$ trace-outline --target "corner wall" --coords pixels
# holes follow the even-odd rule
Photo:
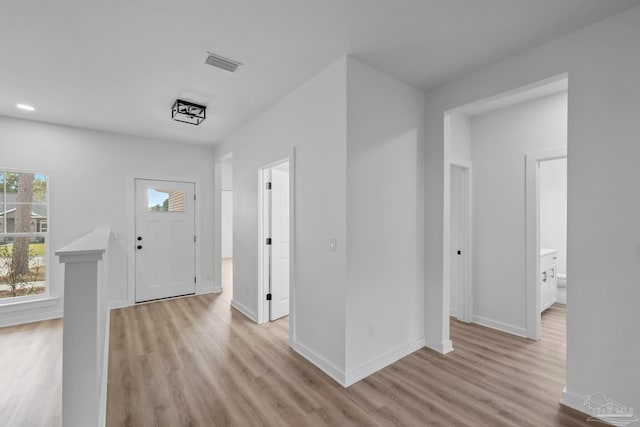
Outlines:
[[[423,313],[423,220],[423,175],[421,162],[424,136],[424,93],[379,72],[349,57],[347,65],[347,279],[346,314],[346,373],[348,385],[424,346]]]
[[[445,164],[443,118],[445,111],[567,72],[569,76],[568,143],[568,257],[567,275],[578,292],[568,295],[567,387],[563,402],[584,412],[583,400],[588,395],[599,391],[628,407],[640,407],[640,371],[637,366],[640,355],[635,316],[640,298],[640,264],[638,258],[640,200],[637,196],[637,184],[640,180],[637,166],[640,150],[638,142],[640,109],[640,58],[638,54],[640,35],[640,6],[452,82],[427,93],[426,130],[426,231],[425,332],[428,339],[448,339],[448,329],[444,335],[448,313],[443,312],[442,299],[443,284],[442,241],[444,195],[443,185],[448,173]]]
[[[216,149],[215,155],[217,159],[233,151],[233,233],[234,304],[255,321],[258,311],[258,172],[260,168],[290,156],[294,146],[296,150],[295,165],[295,276],[291,278],[295,285],[295,336],[292,341],[295,348],[341,383],[344,379],[345,349],[346,211],[346,58],[342,58],[305,83],[278,103],[242,128]],[[337,252],[329,252],[330,236],[337,236]]]

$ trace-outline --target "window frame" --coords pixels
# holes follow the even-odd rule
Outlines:
[[[51,190],[50,192],[51,180],[50,173],[46,171],[0,167],[0,174],[7,174],[12,173],[17,174],[26,173],[36,175],[44,175],[46,178],[45,201],[32,203],[38,205],[45,206],[47,214],[46,221],[46,232],[40,232],[38,231],[26,233],[5,233],[7,219],[4,218],[5,227],[0,230],[0,240],[5,238],[26,237],[33,238],[40,237],[44,237],[44,264],[45,268],[44,287],[44,292],[39,294],[0,298],[0,307],[25,302],[42,300],[51,298],[50,293],[50,271],[51,267],[50,258],[50,233],[51,223],[50,200]],[[8,203],[6,199],[6,178],[0,186],[0,192],[2,192],[2,200],[0,200],[0,210],[5,213]],[[11,203],[17,206],[19,203]]]

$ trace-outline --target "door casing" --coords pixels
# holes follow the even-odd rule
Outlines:
[[[126,299],[112,301],[109,308],[119,308],[135,305],[135,276],[136,270],[135,253],[136,249],[135,222],[135,185],[136,179],[167,181],[190,182],[195,183],[195,194],[196,198],[194,206],[195,212],[195,229],[197,238],[195,248],[195,270],[197,279],[196,288],[196,294],[203,294],[211,291],[208,281],[203,277],[202,270],[202,264],[201,243],[202,239],[201,226],[201,222],[202,214],[201,209],[202,203],[200,178],[191,176],[181,176],[161,175],[151,174],[147,172],[129,172],[126,179],[127,219],[126,233],[124,233],[124,239],[126,243],[127,251],[127,294]],[[116,237],[119,232],[114,229],[113,233]]]
[[[283,158],[263,166],[258,171],[258,237],[257,241],[258,247],[258,299],[257,304],[258,310],[257,323],[261,324],[269,321],[269,304],[265,297],[268,292],[268,272],[265,267],[268,261],[268,255],[265,250],[265,240],[267,231],[263,220],[264,216],[265,187],[266,183],[264,171],[284,162],[289,161],[289,258],[290,262],[289,267],[289,276],[290,294],[289,301],[290,305],[289,310],[289,344],[292,345],[295,341],[295,324],[296,314],[295,295],[296,285],[295,266],[296,262],[295,257],[296,252],[295,247],[295,173],[296,169],[295,154],[295,148],[292,148],[289,157]]]

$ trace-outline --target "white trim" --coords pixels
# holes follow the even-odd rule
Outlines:
[[[334,380],[345,388],[345,375],[344,371],[340,369],[332,363],[305,345],[296,340],[292,346],[293,350],[295,351]]]
[[[463,169],[471,169],[472,165],[471,161],[466,160],[454,157],[450,157],[449,161],[450,165],[453,165],[459,167]]]
[[[265,218],[266,212],[271,209],[265,206],[269,199],[267,197],[266,182],[270,179],[266,176],[271,164],[260,168],[258,171],[258,214],[257,218],[258,226],[258,234],[257,238],[258,256],[257,299],[257,323],[261,324],[269,321],[269,304],[266,299],[266,295],[268,291],[269,270],[266,268],[269,264],[269,253],[266,249],[265,239],[269,236],[270,232],[265,225]]]
[[[200,295],[214,293],[218,293],[222,292],[222,288],[221,287],[217,288],[213,286],[205,286],[207,287],[202,287],[196,288],[196,292],[195,293],[196,295]]]
[[[591,416],[586,410],[584,403],[586,399],[586,395],[582,395],[568,390],[567,389],[566,385],[563,390],[563,394],[560,403],[565,406],[585,414]]]
[[[459,320],[468,323],[472,322],[473,316],[473,202],[473,186],[472,163],[466,160],[450,158],[449,165],[449,195],[451,190],[450,179],[450,175],[451,167],[456,167],[463,170],[464,190],[464,221],[465,225],[464,246],[465,251],[462,293],[462,301],[461,312],[455,317]],[[451,247],[447,251],[445,246],[446,253],[443,253],[443,261],[449,272],[451,268]],[[450,241],[451,230],[450,211],[449,212],[449,219],[445,233],[447,237],[447,242]],[[451,278],[449,273],[444,277],[449,282],[449,293],[451,286]]]
[[[296,192],[295,181],[296,148],[292,146],[289,162],[289,228],[289,249],[290,253],[289,278],[289,294],[290,298],[289,317],[289,344],[291,347],[296,340],[296,298],[296,272],[295,268],[296,264],[296,232],[295,221],[296,217],[295,210],[295,196]]]
[[[265,240],[270,234],[270,230],[266,230],[264,222],[265,209],[266,181],[267,183],[266,172],[278,165],[287,162],[289,163],[289,222],[290,234],[289,257],[290,262],[289,267],[290,288],[289,309],[289,341],[291,346],[293,341],[291,337],[295,334],[295,315],[294,311],[295,285],[295,169],[294,161],[295,157],[295,147],[293,147],[289,157],[270,163],[259,168],[258,173],[258,277],[257,323],[261,324],[269,321],[269,302],[265,299],[268,292],[268,271],[265,267],[269,261],[269,256],[267,251],[265,251]]]
[[[108,307],[109,310],[124,308],[131,306],[128,300],[122,300],[118,301],[113,301],[109,302]]]
[[[424,347],[425,345],[425,337],[420,337],[411,342],[410,342],[380,356],[346,373],[344,386],[348,387],[357,382],[407,356]]]
[[[101,427],[106,425],[107,390],[108,376],[109,354],[110,328],[110,309],[108,307],[106,315],[105,337],[104,340],[102,365],[102,372],[100,380],[101,387],[100,391],[99,414],[98,425]]]
[[[527,329],[513,325],[497,321],[483,317],[473,315],[473,323],[486,327],[518,336],[522,337],[527,338]]]
[[[58,302],[59,297],[46,297],[36,299],[20,300],[16,301],[13,297],[12,301],[0,304],[0,314],[15,312],[19,311],[36,309],[53,306]]]
[[[445,355],[453,351],[453,344],[451,340],[445,340],[439,343],[425,341],[425,347],[426,347],[441,354]]]
[[[257,318],[256,313],[252,310],[248,309],[246,306],[241,303],[236,301],[237,300],[232,300],[231,303],[231,307],[237,310],[252,321],[257,323]]]
[[[20,315],[7,316],[7,318],[0,321],[0,327],[4,327],[24,324],[37,322],[54,319],[63,318],[63,310],[56,310],[49,312],[31,312],[26,315],[25,316],[23,311]]]
[[[127,299],[130,307],[135,305],[135,274],[136,270],[135,257],[135,183],[137,179],[144,180],[167,181],[190,183],[194,183],[194,194],[196,198],[194,203],[195,217],[195,232],[197,237],[195,246],[195,273],[197,280],[195,290],[197,295],[199,290],[213,285],[205,283],[205,277],[202,273],[202,243],[203,237],[201,229],[202,217],[201,206],[202,206],[201,183],[200,178],[194,177],[186,177],[164,176],[160,177],[156,174],[149,174],[145,172],[127,172],[126,190],[127,196],[127,237],[126,241],[127,251]]]
[[[526,337],[536,341],[540,339],[541,329],[541,323],[539,293],[540,249],[540,224],[539,165],[541,161],[553,160],[567,157],[567,146],[526,153],[525,172],[526,178],[525,199],[526,243],[526,305],[525,309],[526,315]]]

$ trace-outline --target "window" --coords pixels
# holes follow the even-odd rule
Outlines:
[[[45,293],[47,289],[46,276],[46,246],[48,234],[48,180],[45,174],[38,173],[6,171],[0,170],[0,301],[7,298],[26,297]]]
[[[184,208],[185,206],[185,194],[184,190],[164,190],[148,189],[148,210],[151,212],[185,212]]]

